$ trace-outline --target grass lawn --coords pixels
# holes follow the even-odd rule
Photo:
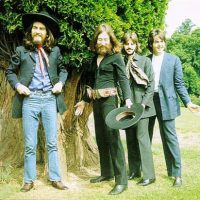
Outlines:
[[[137,186],[136,183],[138,180],[129,181],[129,185],[128,190],[121,194],[116,196],[111,196],[107,195],[114,185],[114,181],[94,184],[89,184],[89,177],[82,179],[81,178],[69,173],[69,177],[66,184],[71,188],[67,191],[59,191],[51,187],[51,186],[41,174],[38,175],[38,179],[35,183],[36,189],[24,194],[19,191],[23,175],[23,169],[14,169],[11,167],[7,167],[7,169],[1,169],[0,174],[0,200],[54,200],[108,200],[116,199],[119,200],[190,200],[200,200],[200,122],[200,117],[192,115],[189,111],[182,107],[182,116],[177,118],[176,122],[178,135],[181,149],[183,170],[183,186],[179,188],[173,188],[172,186],[173,180],[167,177],[161,142],[159,134],[158,127],[156,126],[155,134],[153,140],[153,144],[152,148],[156,173],[156,182],[146,187]],[[122,133],[123,143],[125,147],[125,141]],[[39,170],[42,166],[38,166]]]

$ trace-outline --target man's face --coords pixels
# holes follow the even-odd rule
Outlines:
[[[46,28],[44,24],[40,22],[34,22],[32,27],[31,34],[33,41],[33,43],[37,45],[42,44],[43,44],[47,36],[47,33]]]
[[[135,51],[136,47],[136,43],[134,43],[130,38],[127,42],[127,43],[124,44],[124,49],[127,55],[133,55]]]
[[[110,40],[110,36],[105,32],[103,32],[99,34],[97,39],[96,50],[99,55],[105,55],[111,51],[112,47]]]
[[[159,36],[155,36],[154,39],[154,41],[152,45],[153,50],[153,54],[158,55],[159,55],[164,52],[165,48],[165,46],[166,46],[164,41],[160,39],[160,37]]]

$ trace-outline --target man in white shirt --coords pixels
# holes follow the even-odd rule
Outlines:
[[[150,32],[148,41],[148,45],[149,49],[152,53],[151,58],[155,76],[154,100],[154,104],[156,109],[156,116],[151,117],[149,123],[149,130],[150,138],[152,141],[153,134],[153,130],[155,122],[156,117],[157,117],[159,125],[160,133],[162,141],[166,164],[168,177],[175,177],[173,184],[174,187],[179,187],[182,185],[181,172],[181,161],[180,150],[177,136],[175,126],[175,118],[180,115],[180,107],[178,97],[179,96],[183,103],[190,111],[195,112],[200,107],[192,103],[184,83],[181,63],[179,58],[176,56],[165,52],[166,42],[165,33],[161,30],[155,29]]]

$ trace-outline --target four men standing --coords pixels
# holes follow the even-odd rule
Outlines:
[[[128,149],[129,173],[129,179],[142,176],[140,171],[142,168],[143,178],[137,185],[145,186],[155,182],[155,174],[151,149],[150,139],[152,139],[154,123],[156,116],[158,119],[167,168],[168,175],[175,177],[174,186],[181,186],[181,166],[180,151],[175,129],[175,117],[180,114],[180,108],[178,103],[177,92],[186,107],[193,111],[199,106],[192,104],[184,84],[182,70],[179,58],[170,54],[164,53],[165,43],[165,37],[163,32],[159,30],[154,30],[150,33],[149,42],[149,47],[153,54],[152,59],[153,69],[150,60],[146,57],[138,55],[139,49],[139,42],[135,33],[126,33],[123,39],[125,56],[125,63],[120,53],[121,49],[121,45],[116,38],[111,27],[107,24],[101,24],[95,31],[90,47],[95,54],[90,66],[86,70],[86,75],[87,91],[84,96],[82,101],[77,103],[75,114],[78,116],[82,114],[86,102],[93,101],[93,109],[95,125],[95,130],[97,145],[99,150],[101,175],[89,181],[94,183],[111,180],[114,176],[115,180],[115,187],[108,193],[112,195],[118,194],[126,190],[128,184],[124,152],[120,137],[119,131],[109,128],[104,121],[109,112],[118,107],[117,87],[121,87],[124,104],[130,109],[132,102],[141,103],[145,110],[142,119],[138,122],[137,127],[131,127],[126,130],[127,145]],[[22,117],[25,146],[24,165],[24,184],[20,191],[27,192],[33,188],[36,177],[36,157],[37,135],[40,116],[41,117],[45,132],[48,154],[48,162],[49,178],[53,186],[64,191],[67,187],[61,182],[57,148],[57,112],[62,114],[66,109],[62,92],[62,88],[67,78],[67,72],[63,64],[62,56],[58,47],[54,45],[54,37],[59,36],[59,27],[57,21],[45,12],[28,14],[23,16],[23,24],[26,32],[23,46],[17,47],[15,54],[12,56],[10,64],[6,72],[7,79],[12,87],[16,92],[13,102],[13,117],[17,118]]]

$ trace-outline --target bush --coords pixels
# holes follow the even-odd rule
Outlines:
[[[101,23],[104,22],[108,23],[112,25],[118,38],[121,38],[124,32],[130,29],[136,31],[138,34],[144,50],[146,46],[147,37],[150,30],[155,27],[163,27],[164,25],[165,10],[167,10],[168,0],[159,1],[159,0],[150,1],[138,0],[133,1],[131,0],[87,0],[43,0],[44,1],[36,0],[21,0],[17,1],[13,0],[4,0],[0,2],[1,13],[0,11],[0,25],[7,33],[17,33],[18,29],[20,35],[23,29],[22,28],[21,18],[24,13],[32,12],[36,12],[42,9],[46,10],[51,14],[58,18],[62,34],[58,42],[62,48],[66,64],[72,67],[80,68],[83,64],[83,63],[88,61],[91,55],[88,49],[88,45],[96,26]]]
[[[192,102],[198,105],[200,105],[200,97],[198,97],[194,95],[190,95]]]

